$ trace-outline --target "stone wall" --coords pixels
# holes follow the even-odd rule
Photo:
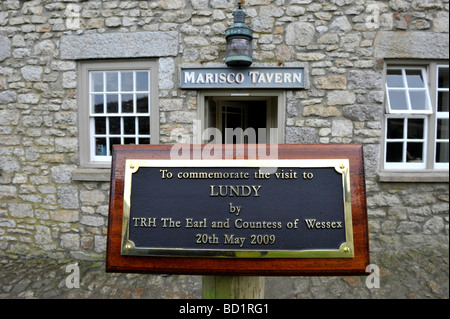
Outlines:
[[[105,255],[109,189],[108,174],[100,173],[97,181],[80,177],[78,129],[77,84],[77,61],[82,59],[117,58],[151,58],[159,61],[160,143],[175,143],[170,133],[177,127],[191,132],[193,120],[197,118],[196,92],[182,90],[177,86],[179,66],[223,64],[225,53],[224,31],[231,24],[235,1],[231,0],[90,1],[5,0],[0,2],[0,258],[44,258],[75,260],[103,260]],[[350,297],[357,288],[359,297],[423,298],[448,298],[448,183],[382,183],[378,181],[384,100],[383,58],[448,59],[449,0],[402,0],[380,1],[346,0],[313,1],[309,0],[246,0],[247,23],[254,31],[254,63],[261,65],[282,66],[291,63],[304,63],[308,72],[309,87],[305,90],[287,91],[285,143],[362,143],[365,153],[372,263],[381,269],[381,288],[367,291],[362,278],[328,279],[323,278],[293,279],[283,297]],[[267,290],[266,296],[280,297],[275,291]],[[330,279],[336,290],[330,293]]]

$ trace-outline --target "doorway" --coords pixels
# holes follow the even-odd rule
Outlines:
[[[264,92],[243,93],[213,92],[204,92],[199,94],[198,107],[199,116],[203,132],[201,144],[213,143],[222,144],[274,144],[283,143],[284,139],[284,107],[279,107],[284,104],[284,92]]]

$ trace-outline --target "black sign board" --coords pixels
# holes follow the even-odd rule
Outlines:
[[[325,160],[283,160],[255,161],[241,160],[224,161],[210,160],[171,161],[151,160],[127,160],[125,174],[122,246],[121,254],[128,256],[148,256],[246,258],[348,258],[354,257],[349,172],[349,161],[345,159],[329,159]]]

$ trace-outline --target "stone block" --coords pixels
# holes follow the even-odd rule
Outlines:
[[[61,208],[70,209],[78,209],[79,207],[78,196],[78,189],[76,186],[68,185],[66,186],[60,186],[57,188],[58,202],[61,207]]]
[[[338,76],[331,75],[324,77],[320,77],[313,80],[314,84],[317,88],[322,89],[335,90],[340,89],[344,90],[347,86],[347,81],[346,77],[342,76]]]
[[[8,91],[4,91],[0,92],[0,104],[5,104],[15,102],[17,101],[17,94],[15,91],[7,90]]]
[[[424,234],[434,234],[441,233],[445,228],[445,223],[442,217],[436,216],[430,219],[424,224],[423,229]]]
[[[8,205],[9,211],[10,216],[12,217],[21,218],[34,217],[34,212],[32,207],[31,204],[17,204],[13,203]]]
[[[313,128],[309,128],[305,127],[306,128],[292,127],[287,127],[286,130],[286,143],[291,144],[314,144],[318,143],[319,139],[318,132],[317,130]]]
[[[375,39],[374,47],[375,49],[374,54],[376,59],[397,58],[437,59],[448,59],[449,55],[449,40],[448,33],[437,33],[421,31],[380,31]]]
[[[51,233],[50,228],[40,225],[36,225],[36,230],[34,238],[34,240],[36,244],[50,244],[52,241]]]
[[[50,219],[54,221],[67,223],[72,222],[77,222],[79,219],[79,212],[74,210],[56,210],[54,211],[50,211]]]
[[[80,235],[78,234],[62,234],[60,237],[61,243],[61,247],[63,248],[77,250],[80,248]]]
[[[306,46],[312,42],[314,38],[315,34],[315,29],[313,24],[305,22],[291,22],[286,28],[286,44],[290,45],[301,46]]]
[[[303,116],[310,116],[331,117],[336,117],[341,116],[341,112],[335,107],[332,106],[328,107],[321,105],[312,105],[310,106],[306,106],[303,110]]]
[[[348,79],[348,89],[372,89],[381,90],[383,87],[383,75],[381,71],[377,72],[376,71],[362,70],[353,70],[349,72]]]
[[[11,42],[6,36],[0,35],[0,62],[3,61],[11,56]]]
[[[61,184],[62,183],[70,183],[72,180],[72,173],[77,167],[74,165],[60,165],[56,166],[52,166],[51,169],[52,180],[57,183]]]
[[[91,190],[93,191],[87,190],[89,191],[81,191],[80,194],[80,199],[82,204],[84,205],[97,206],[103,204],[106,199],[105,193],[103,191]]]
[[[55,148],[56,152],[62,152],[60,153],[69,152],[76,152],[78,149],[78,139],[76,138],[56,138],[55,141]]]
[[[159,57],[176,56],[178,52],[178,32],[136,32],[134,33],[116,33],[96,34],[74,35],[66,35],[61,38],[61,58],[71,60],[105,58],[126,58],[149,57]]]
[[[333,120],[332,125],[332,136],[337,137],[351,137],[353,134],[353,124],[351,121],[347,120],[340,120],[336,119],[338,120]]]
[[[103,217],[89,216],[82,216],[80,222],[81,224],[91,226],[103,226],[105,222]]]
[[[330,30],[334,32],[348,32],[352,30],[352,26],[348,20],[347,17],[343,16],[339,17],[337,17],[330,25]]]
[[[336,105],[349,105],[354,104],[356,100],[356,96],[355,93],[346,91],[342,91],[336,90],[338,91],[332,91],[328,93],[327,98],[328,96],[327,105],[333,106]]]
[[[175,72],[175,64],[173,59],[171,58],[162,58],[160,59],[159,60],[159,89],[164,90],[168,90],[173,89],[174,85],[173,78],[173,76]]]

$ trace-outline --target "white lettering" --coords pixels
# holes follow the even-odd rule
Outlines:
[[[197,77],[197,78],[196,82],[202,84],[206,83],[205,82],[203,76],[202,72],[201,74],[200,72]]]
[[[206,73],[205,71],[185,71],[183,77],[183,83],[196,85],[207,84],[213,85],[216,84],[244,84],[248,85],[250,83],[254,85],[260,84],[264,85],[265,84],[270,85],[279,84],[302,83],[303,79],[303,73],[300,71],[295,72],[295,71],[286,70],[282,72],[272,72],[268,70],[259,71],[253,70],[246,73],[234,73],[218,72],[214,70]]]
[[[184,77],[184,82],[187,83],[194,83],[195,79],[195,72],[185,72]]]
[[[226,74],[224,73],[220,73],[219,78],[219,82],[220,84],[224,84],[226,81]]]
[[[291,77],[292,76],[291,73],[284,73],[284,82],[286,83],[290,83],[292,82]]]
[[[299,84],[302,80],[302,73],[293,73],[293,82],[299,82]]]
[[[229,73],[227,76],[227,82],[230,84],[234,82],[235,80],[235,75],[233,73]]]
[[[265,77],[264,74],[265,73],[261,73],[258,80],[258,83],[262,83],[262,82],[266,83],[267,82]]]
[[[249,75],[251,78],[252,85],[253,84],[257,82],[257,77],[259,73],[258,71],[251,71],[250,70]]]
[[[179,313],[182,314],[203,314],[207,316],[208,317],[211,315],[214,308],[214,306],[209,306],[193,305],[189,305],[189,303],[187,303],[186,306],[180,306]]]
[[[236,81],[239,85],[240,84],[243,82],[244,82],[245,78],[244,74],[240,73],[239,72],[236,76]]]
[[[282,83],[282,73],[276,73],[276,75],[275,82],[278,83]]]
[[[213,84],[214,82],[213,78],[213,74],[211,73],[206,73],[206,74],[205,78],[206,77],[205,81],[206,83],[210,83]]]

